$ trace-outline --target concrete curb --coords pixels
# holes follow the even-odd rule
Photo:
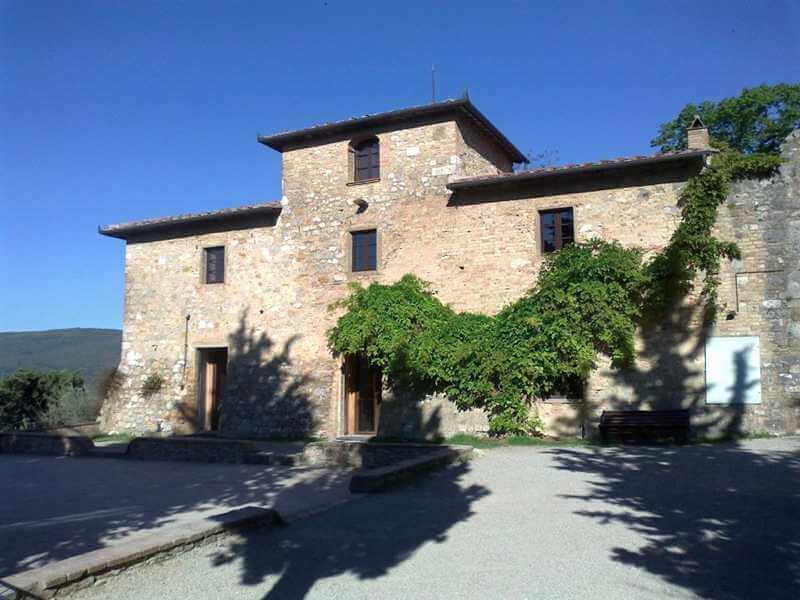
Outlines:
[[[390,465],[356,472],[350,480],[350,493],[376,493],[385,491],[408,482],[432,471],[446,467],[453,463],[469,460],[473,454],[473,448],[466,446],[457,446],[453,445],[425,455],[403,461]]]
[[[19,573],[0,581],[0,598],[52,598],[57,592],[60,597],[93,585],[99,579],[115,575],[133,565],[158,559],[160,555],[172,555],[207,539],[232,532],[256,527],[281,525],[284,521],[275,510],[249,506],[201,520],[173,527],[165,528],[150,535],[127,543],[82,554],[38,568]],[[4,586],[12,591],[3,592]]]

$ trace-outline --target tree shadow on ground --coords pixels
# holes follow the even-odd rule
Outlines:
[[[575,513],[605,523],[620,523],[646,538],[644,546],[629,548],[617,547],[612,550],[612,560],[650,572],[703,598],[751,599],[756,598],[795,598],[800,585],[800,451],[757,451],[758,444],[746,447],[733,443],[688,447],[624,447],[550,451],[559,469],[585,473],[592,491],[585,495],[562,496],[587,502],[587,508]],[[599,501],[614,509],[593,509]]]
[[[293,530],[291,526],[278,531],[253,532],[244,536],[241,542],[232,544],[213,558],[215,566],[242,559],[241,582],[246,585],[257,586],[269,578],[278,577],[263,600],[303,598],[319,580],[348,573],[362,580],[381,578],[428,543],[442,543],[453,526],[470,518],[473,504],[490,493],[486,487],[474,484],[465,487],[460,482],[470,469],[469,464],[461,464],[431,477],[430,481],[407,490],[368,496],[349,503],[337,509],[333,520],[318,516],[318,527],[304,527]]]
[[[0,505],[0,577],[148,535],[165,526],[179,527],[190,519],[214,519],[214,515],[249,505],[276,507],[281,514],[310,510],[351,499],[348,489],[350,472],[343,469],[296,468],[277,466],[213,464],[97,458],[65,458],[16,455],[0,457],[0,479],[9,482]],[[242,560],[242,584],[250,585],[280,572],[281,578],[272,597],[286,597],[285,589],[296,595],[330,573],[350,571],[363,578],[378,577],[429,541],[442,540],[448,529],[471,515],[470,504],[488,492],[475,486],[462,490],[457,481],[470,468],[464,465],[441,475],[436,488],[441,497],[389,502],[394,505],[391,515],[379,515],[374,503],[362,500],[345,509],[350,524],[335,523],[314,539],[291,541],[291,525],[280,533],[283,546],[263,546],[258,535],[249,533],[217,562]],[[291,339],[279,351],[270,336],[247,326],[245,314],[238,329],[231,337],[229,363],[232,402],[223,408],[222,423],[253,414],[261,425],[277,419],[276,430],[300,436],[315,431],[315,406],[310,395],[317,374],[302,372],[291,358]],[[318,556],[321,564],[315,565],[305,557]],[[265,428],[252,428],[263,435]],[[416,422],[426,421],[417,415]]]

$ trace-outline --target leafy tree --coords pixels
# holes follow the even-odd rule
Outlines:
[[[760,153],[778,153],[780,145],[789,133],[800,126],[800,84],[778,84],[773,86],[765,85],[744,89],[739,96],[726,98],[718,102],[706,101],[699,104],[687,104],[672,121],[663,124],[657,137],[650,142],[653,147],[659,147],[662,152],[686,149],[686,130],[692,122],[695,115],[699,115],[708,128],[712,143],[715,147],[729,148],[745,154]]]

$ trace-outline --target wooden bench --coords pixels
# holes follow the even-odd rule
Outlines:
[[[599,428],[602,441],[606,441],[613,436],[624,440],[634,438],[640,438],[657,439],[670,438],[679,443],[684,443],[688,441],[690,419],[688,410],[659,410],[645,411],[632,410],[628,411],[602,411]]]

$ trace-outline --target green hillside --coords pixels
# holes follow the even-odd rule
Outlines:
[[[93,394],[97,380],[105,372],[118,364],[121,345],[121,331],[113,329],[95,329],[74,328],[54,330],[21,332],[0,332],[0,377],[4,377],[19,368],[39,370],[50,370],[67,369],[79,371],[85,378],[87,391]]]

